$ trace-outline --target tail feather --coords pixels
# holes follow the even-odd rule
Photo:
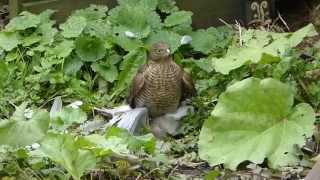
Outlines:
[[[145,126],[148,120],[148,112],[146,108],[136,108],[119,115],[121,116],[119,121],[117,125],[117,127],[126,129],[132,134],[137,134],[141,128],[142,129]]]

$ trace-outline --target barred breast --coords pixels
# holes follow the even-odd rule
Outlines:
[[[157,63],[149,65],[145,70],[144,75],[144,85],[143,87],[135,99],[135,104],[139,107],[143,106],[148,108],[151,117],[155,117],[171,112],[175,112],[178,108],[181,97],[181,74],[182,72],[179,66],[173,62],[169,62],[165,63]]]

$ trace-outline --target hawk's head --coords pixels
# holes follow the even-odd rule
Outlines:
[[[149,57],[151,60],[155,61],[159,61],[164,60],[168,57],[170,56],[170,49],[168,44],[163,42],[159,42],[154,44],[153,44],[150,50]]]

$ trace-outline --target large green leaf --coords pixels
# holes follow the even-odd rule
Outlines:
[[[60,58],[65,58],[69,56],[73,50],[74,48],[74,42],[70,40],[64,40],[58,44],[52,49],[49,50],[49,52],[56,56]]]
[[[6,30],[11,31],[21,30],[25,30],[25,29],[33,27],[37,27],[38,24],[40,24],[40,17],[31,13],[27,12],[22,12],[20,15],[14,18],[10,21],[6,27]]]
[[[294,95],[292,89],[287,85],[273,79],[266,79],[262,80],[254,78],[250,78],[236,83],[229,87],[220,97],[217,105],[212,113],[212,117],[207,120],[204,124],[199,137],[199,153],[201,158],[208,161],[211,165],[215,165],[223,163],[228,168],[234,169],[242,162],[248,160],[255,163],[262,163],[266,157],[271,168],[277,168],[281,166],[295,165],[299,162],[298,154],[299,152],[295,146],[301,147],[305,142],[305,138],[311,136],[313,131],[313,124],[315,120],[315,115],[313,110],[308,104],[300,104],[294,107],[293,102]]]
[[[77,142],[81,147],[89,149],[93,149],[98,156],[108,156],[114,154],[124,155],[128,155],[132,154],[136,152],[145,152],[150,154],[154,154],[156,142],[154,137],[151,133],[143,136],[133,136],[129,134],[126,130],[114,127],[107,130],[107,132],[105,136],[94,134],[80,138]]]
[[[63,124],[62,123],[63,128],[66,128],[74,124],[75,123],[80,124],[87,120],[87,114],[80,109],[81,108],[64,107],[61,111],[57,112],[52,118],[57,121],[58,120],[60,120]]]
[[[130,135],[128,131],[124,129],[112,127],[113,128],[108,129],[108,130],[105,135],[107,139],[118,138],[120,138],[123,144],[127,144],[128,148],[133,152],[138,152],[142,150],[151,154],[154,153],[155,149],[155,146],[156,142],[154,137],[152,134],[148,134],[143,136],[134,136]]]
[[[74,75],[78,72],[79,72],[84,63],[81,60],[78,56],[74,56],[76,57],[70,57],[66,59],[63,68],[64,66],[64,70],[65,74],[70,75]]]
[[[131,51],[136,49],[140,47],[143,47],[143,42],[141,40],[134,38],[130,38],[126,36],[124,35],[126,34],[118,34],[120,35],[116,35],[112,36],[112,42],[116,44],[122,48],[127,51]]]
[[[104,57],[106,53],[106,50],[104,46],[104,42],[100,39],[96,37],[91,37],[85,36],[77,39],[76,44],[76,52],[78,56],[83,60],[81,61],[89,62],[93,62],[98,60]]]
[[[170,27],[182,24],[191,24],[192,22],[191,15],[192,17],[193,13],[188,11],[178,11],[176,12],[175,12],[170,15],[166,18],[164,24],[166,25],[164,26]]]
[[[115,137],[116,138],[107,138],[101,135],[96,134],[92,134],[92,135],[85,136],[78,139],[77,144],[84,149],[90,149],[94,151],[97,157],[98,156],[103,157],[112,155],[113,153],[123,155],[130,154],[130,150],[128,148],[127,143],[123,143],[123,139]]]
[[[48,134],[41,143],[40,149],[43,153],[46,156],[66,169],[72,176],[76,180],[80,180],[81,177],[86,170],[89,170],[95,167],[97,161],[95,157],[91,152],[87,150],[83,150],[79,149],[76,144],[74,139],[71,135],[65,134]]]
[[[20,39],[20,37],[18,33],[14,32],[0,32],[0,48],[1,48],[7,51],[10,51],[17,47],[18,45],[22,43]]]
[[[106,17],[107,15],[108,8],[107,6],[95,5],[90,5],[88,8],[76,10],[73,14],[73,16],[80,16],[85,17],[88,21],[92,21],[102,19]]]
[[[155,10],[157,6],[158,2],[158,0],[117,0],[120,6],[132,6],[130,7],[139,6],[149,10]]]
[[[280,61],[281,57],[284,56],[286,51],[291,49],[298,45],[305,37],[315,36],[317,33],[313,26],[311,24],[293,33],[277,33],[267,32],[256,30],[249,30],[244,32],[243,37],[244,43],[242,47],[234,46],[230,47],[227,54],[222,58],[213,58],[213,62],[215,66],[215,70],[223,74],[228,74],[232,70],[238,68],[247,63],[253,63],[264,62],[262,63]]]
[[[160,42],[164,42],[168,43],[172,52],[174,52],[179,48],[181,44],[180,45],[181,36],[173,32],[171,32],[163,30],[164,31],[155,32],[157,33],[152,33],[148,39],[147,38],[146,43],[150,46],[154,43]]]
[[[129,5],[122,5],[115,8],[111,10],[109,14],[110,14],[109,18],[110,22],[114,24],[115,25],[114,30],[115,32],[120,34],[131,33],[136,37],[140,39],[147,37],[150,34],[151,30],[157,30],[161,28],[161,20],[158,14],[154,11],[150,10],[151,9],[147,6],[136,4],[138,5],[131,5],[131,3],[127,4]],[[147,16],[145,15],[148,14]]]
[[[60,25],[60,27],[62,30],[62,35],[66,38],[72,38],[80,36],[80,35],[86,26],[87,25],[87,21],[85,17],[79,16],[71,16],[65,23]]]
[[[173,0],[158,0],[158,9],[161,11],[169,14],[170,13],[178,11],[178,7],[176,6],[176,2]]]
[[[92,69],[96,72],[103,78],[107,81],[112,83],[113,82],[117,79],[118,75],[118,70],[116,66],[114,65],[109,64],[107,65],[95,63],[91,65]]]
[[[219,51],[224,50],[228,46],[231,41],[233,36],[233,32],[227,27],[223,27],[215,28],[211,27],[205,30],[201,29],[196,31],[191,34],[192,38],[191,46],[197,51],[199,51],[205,54],[215,53],[219,53]]]
[[[40,34],[41,34],[41,40],[40,42],[45,45],[48,44],[52,44],[54,42],[54,38],[55,36],[58,32],[59,31],[55,28],[51,26],[53,26],[53,23],[49,22],[48,23],[40,24],[37,30],[37,33]]]
[[[8,145],[17,147],[21,147],[35,143],[42,139],[46,134],[49,127],[49,122],[50,120],[48,111],[43,110],[39,110],[33,113],[32,117],[28,120],[25,116],[26,104],[22,104],[22,105],[18,107],[12,117],[8,120],[0,121],[0,145]]]
[[[112,30],[111,26],[108,22],[107,20],[103,20],[99,19],[97,20],[88,22],[88,24],[84,32],[91,35],[91,36],[95,36],[102,39],[108,39],[106,38],[112,35]]]

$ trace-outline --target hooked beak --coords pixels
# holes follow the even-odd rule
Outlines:
[[[170,49],[168,49],[166,50],[169,55],[171,53]]]

